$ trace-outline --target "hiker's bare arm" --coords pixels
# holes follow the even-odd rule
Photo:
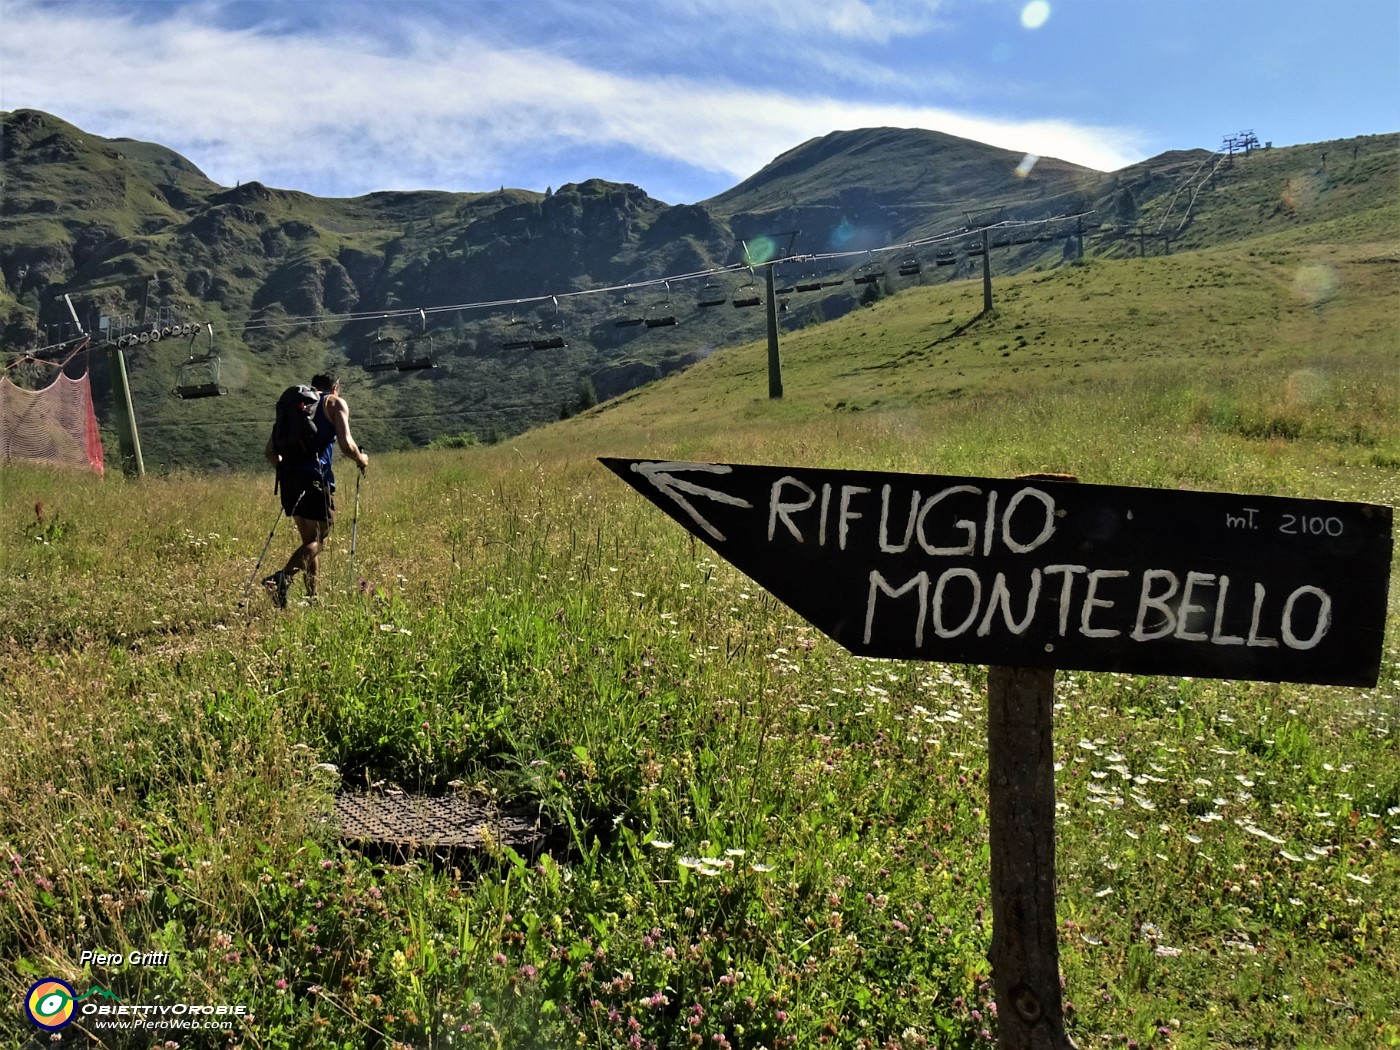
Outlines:
[[[265,457],[270,464],[275,467],[279,465],[281,457],[276,451],[271,436],[269,438],[264,451]]]
[[[335,397],[327,402],[327,412],[334,426],[339,447],[344,454],[355,462],[363,470],[368,464],[368,457],[357,445],[352,437],[349,425],[349,410],[344,398]]]

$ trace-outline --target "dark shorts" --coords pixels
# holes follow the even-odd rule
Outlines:
[[[318,476],[304,474],[287,474],[278,479],[282,508],[287,515],[312,521],[323,521],[329,526],[333,523],[334,509],[333,496],[328,485]]]

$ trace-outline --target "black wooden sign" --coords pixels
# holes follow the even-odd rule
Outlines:
[[[755,465],[644,461],[604,458],[602,462],[718,553],[840,644],[862,656],[1002,665],[1369,686],[1378,680],[1392,558],[1392,509],[1368,504],[1017,479],[1003,480]]]

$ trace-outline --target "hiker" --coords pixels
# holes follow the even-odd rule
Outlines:
[[[276,469],[282,508],[298,528],[301,543],[282,569],[261,581],[278,607],[286,607],[289,586],[298,572],[304,572],[308,597],[316,596],[317,558],[333,524],[335,480],[332,465],[333,447],[338,444],[342,452],[365,471],[369,458],[356,444],[350,432],[348,403],[339,394],[339,380],[333,373],[322,373],[313,377],[311,385],[320,396],[310,417],[315,426],[315,439],[297,451],[277,450],[277,428],[265,447],[265,456]]]

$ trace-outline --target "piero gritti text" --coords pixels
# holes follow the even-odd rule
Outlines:
[[[169,952],[146,952],[134,951],[127,953],[108,953],[89,950],[85,950],[80,953],[79,965],[90,964],[104,967],[131,966],[157,967],[169,965]]]

